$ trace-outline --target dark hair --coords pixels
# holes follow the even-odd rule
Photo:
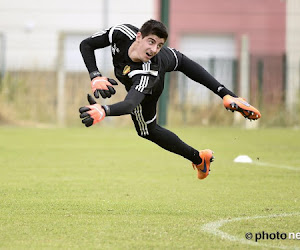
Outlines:
[[[168,37],[168,33],[167,29],[165,25],[159,21],[151,19],[144,23],[139,31],[141,32],[143,38],[144,37],[150,35],[155,35],[161,38],[165,39],[165,41],[166,41]]]

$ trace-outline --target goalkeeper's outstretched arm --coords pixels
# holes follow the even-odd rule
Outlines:
[[[141,93],[133,88],[131,89],[130,89],[127,95],[123,101],[110,105],[106,105],[102,106],[104,109],[107,116],[119,116],[127,114],[130,114],[142,101],[145,97],[145,94]]]
[[[126,97],[124,101],[111,105],[106,105],[102,106],[95,101],[88,93],[88,101],[90,105],[84,106],[79,109],[80,114],[80,118],[82,118],[82,124],[83,122],[87,128],[97,123],[102,121],[107,116],[118,116],[128,114],[130,114],[144,98],[146,95],[133,89],[131,89]]]
[[[182,55],[179,67],[178,65],[178,70],[183,73],[191,79],[203,85],[209,89],[222,98],[226,95],[231,95],[229,96],[237,97],[234,93],[229,90],[223,85],[219,82],[208,72],[200,65],[186,56],[182,54]]]

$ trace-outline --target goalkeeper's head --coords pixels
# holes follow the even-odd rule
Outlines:
[[[166,41],[168,37],[168,32],[166,26],[161,22],[156,20],[150,19],[144,23],[139,31],[140,32],[141,32],[143,38],[150,35],[155,35],[160,38],[164,39],[166,43]]]
[[[132,60],[136,62],[147,62],[159,53],[166,41],[168,37],[168,33],[166,27],[161,22],[151,19],[143,24],[138,33],[137,31],[136,39],[129,49],[129,55]]]

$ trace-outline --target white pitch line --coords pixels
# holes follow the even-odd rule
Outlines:
[[[251,240],[246,240],[245,238],[241,238],[233,235],[231,235],[219,229],[221,227],[227,223],[232,222],[247,220],[255,219],[272,218],[281,217],[296,216],[300,216],[300,213],[294,213],[288,214],[285,213],[281,214],[277,214],[262,216],[244,217],[229,219],[224,219],[217,221],[211,222],[204,225],[201,228],[202,231],[212,234],[226,240],[238,242],[238,243],[261,247],[261,246],[270,248],[285,249],[300,249],[295,247],[277,246],[271,245],[253,241]],[[247,233],[246,231],[245,234]]]
[[[300,167],[289,166],[285,165],[279,165],[270,163],[260,162],[253,162],[252,164],[258,165],[261,166],[271,167],[290,170],[296,171],[300,171]]]

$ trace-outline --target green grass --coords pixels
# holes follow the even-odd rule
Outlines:
[[[199,149],[210,148],[215,151],[216,159],[212,166],[211,176],[204,180],[197,180],[196,173],[188,161],[136,136],[134,128],[110,128],[97,126],[93,128],[46,129],[12,128],[0,127],[0,249],[180,249],[265,249],[269,246],[300,247],[300,240],[265,240],[259,242],[267,245],[252,246],[218,237],[201,229],[206,223],[223,219],[299,212],[300,202],[300,172],[291,170],[246,164],[232,163],[236,155],[246,154],[256,161],[286,165],[300,168],[300,130],[276,129],[247,130],[232,128],[171,128],[175,133],[187,143]],[[300,215],[293,216],[246,220],[227,223],[219,229],[242,240],[246,232],[300,232]]]

